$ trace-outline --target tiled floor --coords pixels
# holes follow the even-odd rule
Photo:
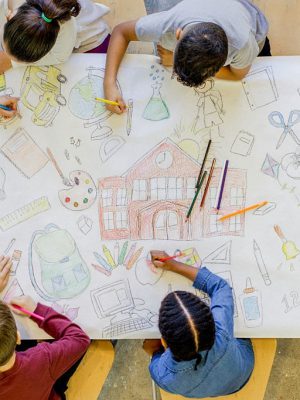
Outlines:
[[[117,343],[115,361],[113,367],[99,397],[99,400],[152,400],[152,388],[151,381],[147,368],[149,360],[147,355],[142,351],[142,341],[136,341],[130,340],[126,341],[122,340]],[[271,375],[264,400],[300,400],[300,340],[280,339],[278,342],[277,352]],[[145,0],[145,5],[148,13],[158,11],[161,7],[170,8],[179,1],[177,0]],[[287,3],[295,3],[298,1],[283,0]],[[247,400],[257,400],[255,399],[244,399]]]

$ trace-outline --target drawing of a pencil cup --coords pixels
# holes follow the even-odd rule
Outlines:
[[[170,114],[167,106],[165,102],[162,98],[160,91],[162,84],[157,82],[150,86],[153,88],[153,93],[143,113],[143,118],[148,120],[155,121],[159,121],[168,118]]]
[[[261,293],[255,289],[252,285],[250,277],[246,278],[246,287],[243,291],[243,294],[239,296],[241,306],[245,323],[246,326],[250,328],[256,327],[262,325],[262,308]]]
[[[87,266],[81,256],[74,240],[68,231],[62,229],[52,224],[47,226],[44,231],[37,231],[33,234],[29,251],[29,269],[31,281],[37,293],[43,298],[47,300],[60,299],[70,299],[82,293],[88,285],[90,281],[90,274]],[[33,248],[39,261],[40,271],[40,284],[36,278],[33,262],[32,252]]]
[[[283,233],[281,229],[278,225],[275,225],[274,228],[275,231],[282,242],[282,251],[287,261],[295,258],[300,254],[300,252],[295,243],[292,241],[287,240]]]

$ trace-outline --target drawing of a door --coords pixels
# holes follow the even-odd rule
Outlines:
[[[153,218],[153,233],[154,239],[163,240],[181,240],[181,219],[176,210],[164,209],[155,214]]]

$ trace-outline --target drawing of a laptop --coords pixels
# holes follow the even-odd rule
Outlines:
[[[152,326],[152,323],[147,319],[134,312],[135,310],[135,306],[128,281],[124,281],[120,280],[106,286],[96,289],[91,292],[91,297],[94,308],[98,317],[101,318],[111,317],[110,325],[104,328],[102,334],[102,338],[114,338],[133,332],[149,328]]]

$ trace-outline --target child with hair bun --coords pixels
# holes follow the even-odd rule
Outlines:
[[[200,269],[172,260],[168,260],[164,262],[158,261],[168,256],[165,252],[157,251],[151,251],[152,263],[157,267],[177,273],[193,281],[194,287],[205,292],[210,296],[211,302],[210,307],[194,294],[183,291],[170,292],[163,300],[159,312],[159,329],[162,336],[162,348],[160,341],[144,341],[144,349],[153,356],[149,367],[152,378],[161,388],[169,392],[191,398],[201,398],[223,396],[233,393],[241,389],[248,382],[254,366],[254,356],[251,341],[247,339],[235,339],[233,329],[233,318],[234,308],[232,290],[225,280],[214,274],[204,267]]]
[[[41,66],[45,66],[62,63],[68,60],[72,52],[106,52],[109,39],[109,29],[102,17],[109,12],[109,8],[100,4],[96,4],[91,0],[28,0],[24,1],[16,0],[0,0],[0,25],[2,29],[0,60],[0,74],[12,67],[27,64]]]

